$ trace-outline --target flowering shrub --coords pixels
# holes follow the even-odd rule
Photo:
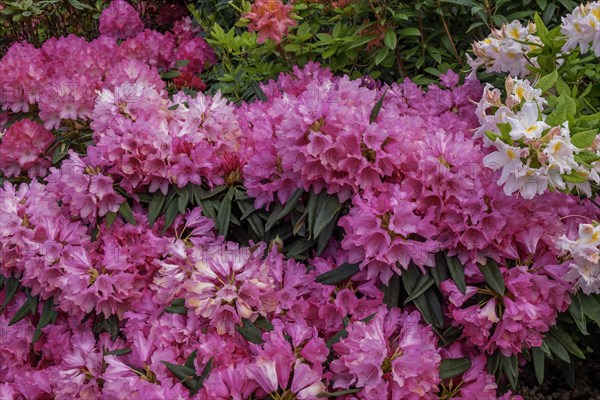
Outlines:
[[[576,54],[533,84],[531,74],[540,73],[563,44],[537,20],[535,29],[514,23],[493,34],[504,56],[494,60],[476,44],[474,65],[521,75],[506,80],[506,93],[449,71],[425,89],[408,80],[392,84],[338,75],[312,61],[254,88],[260,100],[235,106],[220,93],[206,94],[199,74],[218,59],[190,18],[183,18],[166,34],[144,28],[142,18],[125,1],[115,0],[100,17],[100,36],[90,42],[74,35],[46,41],[39,49],[27,43],[15,43],[0,61],[2,154],[0,201],[0,398],[291,399],[461,398],[518,399],[506,386],[516,387],[520,366],[532,360],[539,380],[547,356],[571,363],[573,357],[585,358],[578,338],[600,325],[598,294],[599,236],[594,184],[572,178],[593,168],[596,140],[580,147],[595,116],[585,117],[597,99],[557,85],[574,83],[564,66],[575,62]],[[279,41],[292,21],[272,17],[292,11],[283,2],[257,2],[248,16],[258,33]],[[578,189],[590,199],[576,196]]]

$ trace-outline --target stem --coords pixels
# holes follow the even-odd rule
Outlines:
[[[456,59],[459,63],[462,68],[464,65],[455,45],[447,24],[443,13],[441,7],[440,1],[436,1],[438,8],[440,12],[439,14],[447,36],[450,42]]]

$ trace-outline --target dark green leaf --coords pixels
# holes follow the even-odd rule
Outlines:
[[[584,335],[588,335],[589,333],[587,329],[587,320],[582,308],[581,299],[576,295],[572,296],[571,303],[569,306],[569,312],[571,316],[576,324],[580,332]]]
[[[179,379],[182,384],[191,390],[196,390],[197,384],[198,386],[197,380],[198,378],[194,369],[181,365],[173,364],[165,361],[161,361],[174,376]]]
[[[166,72],[162,75],[163,80],[164,79],[172,79],[178,77],[180,74],[180,72],[176,70],[170,70]]]
[[[109,210],[105,216],[105,220],[106,228],[109,229],[112,225],[115,219],[117,214],[114,212],[110,212]]]
[[[553,326],[550,331],[550,335],[554,336],[564,347],[568,352],[572,354],[581,359],[585,359],[585,356],[581,349],[578,347],[571,337],[569,333],[568,333],[558,326]]]
[[[544,341],[548,346],[552,353],[565,362],[570,363],[570,357],[565,347],[556,339],[551,335],[547,335],[544,339]]]
[[[4,301],[2,305],[2,307],[0,307],[0,312],[2,312],[9,303],[12,300],[20,286],[20,282],[13,276],[12,276],[5,281],[6,288],[6,291]]]
[[[545,355],[543,351],[538,348],[531,348],[532,352],[533,364],[535,372],[536,378],[539,384],[542,385],[544,378],[544,371]]]
[[[133,351],[129,348],[122,348],[124,349],[119,349],[111,351],[105,353],[105,355],[112,355],[119,356],[131,353]]]
[[[235,329],[247,340],[252,343],[257,344],[261,344],[264,342],[262,338],[262,334],[259,328],[254,325],[248,318],[242,318],[243,326],[236,326]]]
[[[516,389],[519,373],[518,364],[518,360],[516,355],[509,356],[511,357],[506,357],[502,356],[501,359],[502,366],[505,373],[513,390]]]
[[[428,289],[434,284],[434,280],[427,275],[421,275],[418,280],[415,286],[409,294],[408,298],[404,302],[405,305],[420,296]]]
[[[35,307],[33,312],[32,309],[32,304],[37,305],[37,296],[35,297],[29,297],[16,312],[10,320],[8,325],[10,326],[15,324],[24,318],[28,315],[35,312]]]
[[[460,375],[467,371],[471,366],[471,362],[469,358],[465,357],[466,358],[455,358],[443,359],[441,362],[439,372],[440,370],[440,377],[442,380],[452,378]]]
[[[349,389],[332,392],[328,392],[320,393],[316,396],[319,398],[337,397],[346,395],[360,392],[363,388],[352,388],[354,389]]]
[[[400,278],[401,278],[398,274],[394,273],[387,285],[382,286],[381,290],[383,291],[384,297],[383,301],[389,308],[394,307],[399,307],[400,289]]]
[[[435,254],[435,267],[429,270],[432,277],[436,285],[439,289],[441,282],[442,282],[448,279],[449,272],[445,257],[443,253],[439,252]]]
[[[188,204],[189,202],[190,193],[189,189],[185,188],[183,189],[179,195],[178,200],[178,207],[179,213],[184,214],[186,213]]]
[[[134,215],[127,201],[123,202],[125,203],[122,203],[119,209],[119,212],[124,219],[129,223],[133,225],[136,225],[136,223]]]
[[[195,366],[194,362],[197,356],[197,350],[194,350],[188,357],[186,360],[185,365],[188,368],[195,370]]]
[[[314,222],[314,228],[312,232],[312,238],[316,239],[327,226],[331,222],[335,220],[340,211],[342,207],[338,200],[337,196],[325,196],[319,205],[316,211],[316,216]]]
[[[161,193],[163,192],[157,191],[152,196],[151,202],[150,202],[148,210],[148,222],[151,227],[160,215],[166,200],[166,196]]]
[[[592,320],[600,327],[600,302],[592,295],[586,295],[580,292],[577,295],[580,299],[583,312],[586,316]]]
[[[377,118],[382,107],[383,102],[385,98],[386,92],[387,94],[387,89],[386,89],[378,101],[377,101],[370,114],[370,123],[373,123]]]
[[[50,324],[52,320],[55,320],[57,313],[53,309],[53,302],[52,298],[45,301],[39,321],[37,325],[32,339],[32,343],[35,343],[41,336],[43,328]]]
[[[212,369],[212,367],[214,356],[213,358],[212,356],[206,364],[200,376],[198,381],[199,385],[198,384],[197,390],[198,390],[202,387],[203,383],[205,380],[209,375]]]
[[[345,263],[333,270],[327,272],[320,275],[316,277],[316,282],[321,283],[327,285],[336,285],[346,280],[359,271],[359,266],[360,265],[356,264]]]
[[[464,294],[466,293],[466,285],[465,280],[464,269],[457,257],[455,256],[450,257],[446,254],[446,261],[450,275],[459,290]]]
[[[176,218],[179,213],[178,204],[178,203],[175,197],[173,197],[169,202],[166,207],[165,212],[164,225],[163,229],[163,233],[165,233],[172,224]]]
[[[218,231],[220,235],[226,236],[228,232],[231,219],[232,200],[233,192],[230,190],[225,198],[221,202],[217,216],[217,221]]]
[[[497,263],[493,259],[488,259],[485,265],[478,264],[479,269],[484,277],[485,281],[489,287],[497,293],[503,296],[505,292],[505,286],[504,279]]]
[[[272,331],[274,328],[273,324],[265,317],[264,316],[260,316],[254,321],[254,325],[262,330],[267,331]]]

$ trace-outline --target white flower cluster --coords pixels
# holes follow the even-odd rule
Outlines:
[[[528,57],[529,52],[542,45],[540,38],[534,35],[536,28],[535,24],[530,22],[527,26],[523,26],[520,22],[516,20],[508,24],[503,25],[502,28],[493,30],[490,36],[483,40],[473,43],[472,47],[476,58],[469,57],[468,62],[472,69],[472,74],[474,74],[478,68],[482,67],[488,72],[507,72],[514,76],[525,76],[530,73],[526,65],[538,66],[535,58]]]
[[[580,224],[579,229],[579,235],[578,239],[573,241],[564,236],[559,239],[558,244],[562,251],[569,253],[573,260],[570,266],[570,270],[564,278],[575,284],[575,288],[580,289],[586,294],[600,294],[600,226],[596,221],[592,224]]]
[[[502,185],[507,196],[517,192],[527,200],[546,191],[549,187],[559,190],[570,190],[576,188],[591,197],[591,186],[589,180],[593,180],[600,184],[600,162],[594,162],[591,169],[577,162],[575,157],[581,150],[571,143],[571,134],[567,120],[559,126],[551,126],[545,122],[545,116],[542,112],[546,102],[541,96],[541,90],[534,88],[529,81],[508,77],[506,81],[507,99],[502,103],[500,91],[488,84],[484,90],[484,95],[477,108],[480,126],[475,135],[483,138],[485,145],[495,147],[495,151],[484,157],[484,165],[494,170],[502,170],[498,183]],[[567,179],[565,175],[572,176],[573,172],[581,179]],[[593,146],[598,147],[598,139]]]
[[[581,5],[575,9],[572,13],[562,18],[561,32],[567,36],[567,41],[562,50],[566,52],[579,46],[582,54],[587,53],[591,45],[591,49],[596,56],[600,58],[600,1],[595,1],[585,5]]]

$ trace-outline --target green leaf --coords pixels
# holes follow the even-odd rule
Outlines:
[[[395,272],[390,279],[387,285],[383,285],[380,290],[383,292],[384,296],[383,302],[389,307],[387,308],[395,307],[399,307],[400,289],[400,281],[401,277],[397,274]]]
[[[464,294],[466,293],[466,285],[465,280],[464,269],[459,260],[458,257],[454,256],[450,257],[446,254],[446,261],[450,275],[459,290]]]
[[[551,335],[547,335],[544,339],[544,343],[546,343],[553,354],[555,355],[560,359],[570,364],[570,358],[568,353],[565,347],[555,338]]]
[[[122,348],[124,349],[119,349],[111,351],[104,353],[106,355],[112,355],[119,356],[131,353],[132,352],[131,348]]]
[[[359,266],[360,265],[356,264],[345,263],[333,270],[327,272],[320,275],[316,277],[316,282],[326,285],[336,285],[346,280],[359,271]]]
[[[195,370],[195,367],[194,362],[197,356],[197,350],[194,350],[188,357],[186,360],[185,365],[187,367],[193,370]]]
[[[421,33],[418,28],[412,27],[408,27],[410,28],[405,28],[398,31],[398,35],[402,37],[403,36],[421,36]]]
[[[598,130],[592,129],[593,130],[588,130],[581,132],[579,132],[571,136],[571,141],[573,145],[581,149],[591,146],[598,135]]]
[[[232,200],[233,192],[231,188],[225,197],[221,202],[217,216],[217,221],[218,231],[220,235],[226,236],[228,232],[231,219]]]
[[[587,176],[583,175],[577,171],[573,171],[569,174],[565,174],[561,175],[564,181],[576,184],[583,183],[587,182],[588,180]]]
[[[377,119],[387,92],[387,88],[378,101],[377,101],[370,114],[370,123],[372,123]]]
[[[125,203],[122,203],[119,209],[119,212],[124,219],[129,223],[133,225],[136,225],[136,223],[134,215],[127,201],[123,202]]]
[[[587,164],[589,165],[595,162],[600,160],[600,156],[592,152],[588,151],[581,151],[573,156],[576,162],[583,164]]]
[[[13,276],[9,277],[5,282],[6,289],[4,301],[2,305],[2,307],[0,307],[0,312],[2,312],[12,299],[13,299],[17,292],[20,286],[20,281],[18,280]]]
[[[264,342],[262,338],[262,333],[259,328],[254,325],[248,318],[242,318],[243,326],[237,325],[235,328],[245,339],[252,343],[257,344],[261,344]]]
[[[327,226],[331,222],[335,219],[341,210],[342,206],[339,202],[337,196],[330,196],[326,195],[319,204],[316,211],[316,215],[314,219],[314,225],[312,233],[312,237],[315,239],[318,238],[321,233]]]
[[[449,272],[445,257],[442,252],[435,253],[435,267],[430,269],[429,271],[437,287],[439,288],[441,283],[442,282],[448,279]]]
[[[550,335],[554,336],[565,348],[568,352],[572,354],[581,359],[585,359],[585,356],[581,349],[578,347],[569,334],[559,327],[555,326],[550,329]]]
[[[556,107],[546,118],[545,122],[551,126],[558,126],[562,124],[567,118],[567,114],[568,108],[565,98],[561,95],[558,99],[559,99]]]
[[[185,214],[187,210],[187,208],[189,201],[190,193],[189,189],[185,188],[184,189],[180,191],[178,198],[178,209],[180,214]]]
[[[157,191],[152,196],[151,202],[150,202],[148,210],[148,222],[151,227],[160,215],[166,200],[166,196],[161,193],[163,192]]]
[[[265,102],[269,99],[268,98],[260,86],[257,82],[253,81],[251,84],[252,89],[255,95],[260,101]]]
[[[358,36],[356,41],[355,41],[346,49],[349,50],[361,46],[369,42],[375,38],[374,36],[361,36],[363,37]]]
[[[378,65],[386,59],[389,53],[389,48],[385,47],[383,47],[377,51],[375,58],[375,64]]]
[[[44,304],[40,318],[37,325],[32,339],[32,343],[34,343],[41,337],[42,333],[42,329],[52,322],[52,321],[56,319],[57,313],[53,309],[53,301],[51,297],[50,299],[46,300]]]
[[[203,383],[205,380],[209,375],[212,369],[212,365],[213,363],[214,357],[211,357],[204,367],[202,372],[199,378],[197,389],[198,390],[202,387]]]
[[[110,212],[109,210],[105,216],[105,221],[106,227],[107,229],[111,227],[114,222],[115,219],[117,214],[114,212]]]
[[[332,220],[323,230],[320,234],[317,241],[317,255],[321,255],[328,245],[336,227],[337,227],[337,220]]]
[[[537,88],[542,90],[542,92],[545,92],[552,88],[556,82],[559,76],[557,70],[553,70],[551,73],[544,76],[540,78],[535,86]]]
[[[265,317],[261,315],[254,321],[254,325],[264,331],[273,331],[274,327],[272,323]]]
[[[285,206],[279,213],[277,217],[277,221],[283,218],[289,214],[296,206],[302,195],[305,193],[303,189],[296,189],[290,196],[287,200]]]
[[[179,213],[178,204],[176,197],[172,196],[167,205],[165,211],[164,225],[162,233],[165,233],[172,224],[176,218]]]
[[[600,327],[600,303],[594,296],[590,295],[586,295],[580,292],[577,296],[578,296],[581,302],[582,309],[584,314],[589,318],[595,322]]]
[[[518,379],[519,371],[518,364],[518,360],[516,355],[511,355],[510,357],[506,357],[502,356],[501,359],[502,366],[505,373],[513,390],[516,389]]]
[[[409,297],[404,301],[404,305],[420,296],[428,289],[434,284],[434,280],[427,275],[421,275],[418,280],[415,286],[409,294]]]
[[[432,288],[425,292],[424,296],[422,296],[414,300],[414,303],[417,304],[421,301],[425,301],[427,305],[432,314],[430,318],[432,322],[430,322],[434,327],[440,330],[443,329],[445,324],[444,315],[441,304],[437,295]]]
[[[268,219],[267,219],[265,227],[265,230],[268,231],[274,226],[279,219],[279,216],[283,209],[283,208],[282,204],[278,203],[277,203],[273,209],[272,209]]]
[[[363,388],[352,388],[354,389],[349,389],[332,392],[326,392],[320,393],[316,396],[319,398],[337,397],[346,395],[360,392]]]
[[[174,299],[173,299],[170,306],[166,307],[164,311],[168,313],[178,314],[183,315],[187,315],[187,309],[185,306],[185,299],[183,298],[176,298]]]
[[[170,70],[161,75],[163,79],[172,79],[178,77],[180,74],[180,72],[176,70]]]
[[[571,316],[576,324],[580,332],[584,335],[588,335],[589,333],[587,329],[587,320],[582,308],[581,299],[576,295],[572,296],[571,303],[569,306],[569,312]]]
[[[178,60],[175,65],[176,68],[180,68],[189,64],[191,62],[188,60]]]
[[[37,306],[37,297],[29,297],[16,312],[10,320],[8,325],[10,326],[15,324],[33,312],[32,309],[32,304],[34,301]]]
[[[492,290],[504,297],[505,290],[505,286],[504,279],[500,270],[497,263],[493,259],[489,259],[485,265],[478,264],[479,269],[483,275],[486,283]]]
[[[552,45],[551,40],[549,37],[549,33],[547,28],[538,13],[534,13],[534,20],[536,27],[536,34],[541,40],[544,45]]]
[[[186,366],[175,364],[170,363],[165,361],[161,361],[174,376],[179,379],[182,384],[191,390],[196,390],[198,377],[197,376],[195,370]]]
[[[471,366],[471,362],[469,358],[465,357],[466,358],[454,358],[442,359],[439,370],[440,372],[440,378],[443,380],[455,377],[460,375],[467,371]]]
[[[63,159],[68,155],[69,146],[68,143],[61,143],[56,149],[53,154],[51,162],[54,165],[61,161]]]
[[[397,42],[397,38],[395,32],[392,30],[387,30],[384,37],[384,43],[390,50],[394,50],[396,48]]]
[[[82,3],[77,0],[68,0],[71,5],[72,6],[77,9],[80,10],[88,9],[90,10],[94,9],[92,7],[86,4]]]
[[[536,347],[531,349],[532,353],[533,363],[536,378],[539,384],[542,385],[544,378],[544,369],[545,355],[543,351]]]

